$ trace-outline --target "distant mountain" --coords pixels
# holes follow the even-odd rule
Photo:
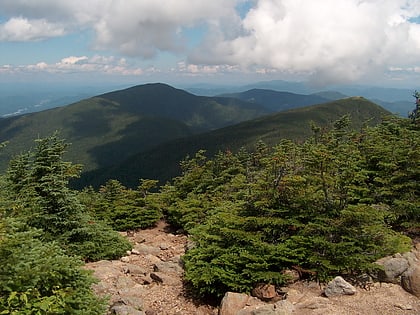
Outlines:
[[[190,88],[185,86],[185,89],[199,95],[224,95],[241,93],[245,91],[256,89],[261,90],[286,91],[290,93],[309,95],[315,95],[332,100],[340,99],[344,97],[361,96],[381,105],[386,109],[403,117],[407,117],[407,113],[414,109],[413,97],[412,97],[414,90],[404,88],[400,88],[373,86],[350,84],[331,85],[327,86],[328,92],[321,91],[316,87],[305,82],[295,81],[272,80],[270,81],[262,81],[240,86],[229,85],[225,86],[200,84]]]
[[[227,150],[236,151],[242,147],[252,149],[257,142],[261,140],[270,145],[277,143],[284,138],[301,141],[311,135],[310,122],[314,122],[321,126],[329,126],[339,118],[346,114],[350,114],[352,121],[352,128],[359,129],[367,120],[371,125],[379,122],[382,116],[390,113],[381,107],[361,97],[353,97],[336,101],[281,112],[265,116],[209,132],[169,141],[151,149],[132,156],[113,167],[85,173],[76,185],[82,186],[90,184],[98,186],[112,178],[118,179],[126,185],[136,187],[140,178],[158,179],[163,182],[180,174],[179,163],[188,155],[192,156],[199,150],[203,149],[207,151],[207,155],[211,156],[221,150]]]
[[[0,119],[0,142],[9,141],[8,145],[0,152],[0,169],[5,169],[8,162],[13,155],[25,151],[34,146],[33,140],[38,137],[44,137],[52,134],[55,130],[59,130],[63,138],[73,144],[67,155],[70,160],[84,165],[84,170],[91,170],[101,167],[108,167],[132,155],[151,148],[165,141],[227,126],[267,114],[269,111],[258,105],[231,98],[216,98],[197,96],[164,84],[157,83],[137,86],[130,88],[100,95],[66,106],[20,116]]]
[[[349,96],[339,92],[333,91],[321,91],[312,94],[310,95],[314,95],[330,100],[337,100],[349,97]]]
[[[331,98],[321,97],[323,96],[312,94],[314,95],[306,95],[298,94],[287,92],[270,90],[266,89],[252,89],[244,92],[227,94],[224,94],[221,96],[237,98],[247,102],[253,103],[260,104],[274,111],[281,111],[289,109],[312,105],[317,104],[325,103],[331,100]]]

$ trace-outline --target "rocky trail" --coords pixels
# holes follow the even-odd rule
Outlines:
[[[126,315],[280,315],[294,314],[299,315],[319,314],[328,315],[339,315],[343,314],[354,315],[377,315],[420,314],[420,299],[406,291],[399,285],[387,283],[375,283],[368,289],[356,288],[355,294],[326,297],[322,295],[324,288],[315,283],[308,283],[299,281],[282,290],[287,292],[285,299],[274,299],[270,302],[264,302],[260,299],[243,294],[230,293],[226,295],[219,308],[197,302],[190,298],[185,290],[182,279],[183,273],[181,258],[185,251],[187,243],[187,236],[171,233],[167,224],[161,221],[155,228],[137,231],[126,236],[133,242],[133,250],[119,260],[88,263],[85,267],[94,271],[94,276],[98,278],[100,282],[93,287],[97,294],[109,296],[110,305],[109,314]]]

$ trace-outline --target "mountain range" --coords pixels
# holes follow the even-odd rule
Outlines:
[[[283,138],[301,140],[310,135],[310,121],[322,126],[328,125],[345,114],[351,115],[354,128],[359,128],[363,122],[369,119],[371,123],[378,122],[381,116],[390,113],[381,107],[363,98],[357,97],[338,99],[344,96],[337,93],[324,93],[308,95],[281,92],[263,89],[252,89],[242,93],[228,94],[212,97],[195,95],[162,83],[155,83],[136,86],[91,97],[69,105],[34,113],[0,119],[0,142],[7,141],[8,145],[2,149],[0,156],[0,169],[5,170],[11,157],[34,146],[34,139],[47,136],[58,130],[62,138],[71,143],[66,158],[73,162],[82,164],[84,172],[76,186],[92,185],[99,186],[112,177],[118,179],[128,186],[135,186],[140,178],[150,178],[164,181],[179,174],[179,162],[188,155],[193,155],[197,150],[205,149],[210,156],[220,150],[237,150],[242,147],[251,149],[259,139],[271,145]]]

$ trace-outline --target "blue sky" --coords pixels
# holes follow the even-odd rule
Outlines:
[[[187,0],[1,0],[0,5],[0,82],[109,82],[134,83],[158,81],[170,83],[181,82],[243,83],[274,79],[307,81],[320,86],[343,83],[362,83],[413,88],[420,82],[420,0]]]

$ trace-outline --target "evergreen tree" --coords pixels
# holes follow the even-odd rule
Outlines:
[[[37,145],[35,150],[21,155],[11,161],[6,177],[15,203],[13,216],[24,220],[32,227],[40,229],[44,232],[43,239],[47,241],[58,240],[69,253],[79,255],[86,260],[95,260],[107,258],[116,258],[122,256],[131,246],[125,239],[101,222],[97,222],[90,217],[77,197],[77,194],[68,187],[69,180],[77,175],[81,167],[62,160],[67,144],[55,134],[49,137],[36,140]]]

